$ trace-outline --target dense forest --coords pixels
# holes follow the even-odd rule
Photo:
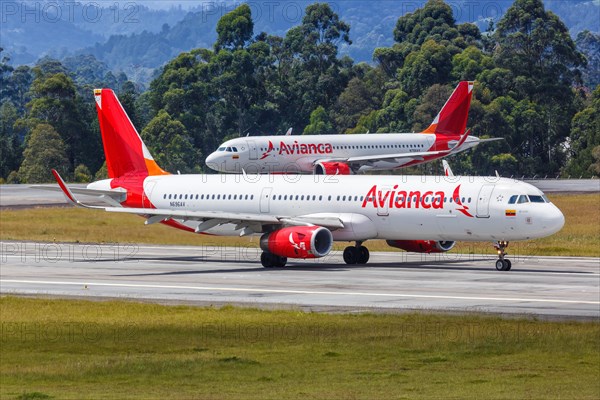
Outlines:
[[[225,139],[239,136],[283,133],[291,126],[295,134],[349,134],[371,132],[412,132],[427,126],[459,80],[477,81],[468,124],[475,136],[505,138],[451,158],[454,169],[464,174],[491,174],[496,170],[507,176],[600,176],[600,93],[597,50],[600,36],[584,30],[574,41],[564,23],[539,0],[516,0],[500,20],[482,32],[474,23],[457,24],[452,8],[442,0],[429,0],[423,7],[398,18],[392,33],[393,45],[375,49],[372,63],[356,63],[338,51],[343,46],[351,46],[350,27],[326,2],[307,5],[301,22],[281,36],[255,31],[251,8],[244,3],[218,20],[214,46],[183,52],[167,63],[145,91],[122,74],[115,74],[92,55],[77,55],[60,61],[45,57],[33,67],[12,65],[4,57],[0,65],[0,181],[29,183],[51,181],[50,168],[57,168],[71,180],[83,182],[106,175],[92,91],[94,87],[112,87],[160,165],[168,171],[204,172],[204,157]]]

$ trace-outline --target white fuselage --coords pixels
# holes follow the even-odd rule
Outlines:
[[[451,140],[435,134],[413,133],[388,133],[386,134],[322,135],[292,136],[264,136],[237,138],[225,142],[205,159],[207,166],[219,172],[240,173],[244,170],[249,173],[312,173],[317,162],[322,161],[344,161],[354,157],[381,156],[393,154],[419,153],[437,150],[451,150],[458,144],[459,136]],[[373,170],[389,170],[437,159],[442,155],[421,156],[414,160],[389,158],[362,164],[358,172]],[[457,151],[463,151],[479,144],[479,138],[469,135]]]
[[[548,236],[560,230],[564,224],[564,217],[558,208],[546,200],[541,191],[533,186],[513,179],[489,177],[400,176],[246,175],[167,175],[147,177],[144,182],[144,192],[154,207],[160,209],[261,214],[283,217],[313,216],[327,218],[339,218],[345,227],[332,231],[334,240],[341,241],[365,240],[369,239],[499,241],[522,240]],[[226,223],[206,231],[213,234],[228,235],[240,234],[235,225]],[[179,221],[192,229],[198,227],[199,221]],[[531,197],[532,201],[516,203],[514,199],[521,195]],[[255,226],[253,232],[265,232],[264,226]],[[99,183],[89,185],[99,188]]]

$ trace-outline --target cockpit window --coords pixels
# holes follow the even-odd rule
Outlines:
[[[544,196],[536,195],[529,195],[529,198],[532,203],[546,203],[546,201],[544,198]]]
[[[517,202],[519,204],[528,203],[529,201],[528,197],[525,195],[520,195]]]
[[[515,204],[519,196],[518,195],[514,195],[512,196],[511,196],[508,203],[511,204]]]
[[[232,147],[233,152],[238,152],[238,151],[237,147]]]
[[[232,148],[231,147],[227,147],[226,150],[228,152],[232,152]]]
[[[224,147],[220,147],[219,146],[218,151],[225,151],[226,148]]]

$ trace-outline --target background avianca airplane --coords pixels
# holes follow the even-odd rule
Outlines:
[[[397,133],[375,134],[286,136],[266,136],[238,138],[227,141],[206,158],[206,165],[212,169],[222,172],[241,173],[243,171],[255,173],[310,173],[331,175],[338,174],[346,175],[360,173],[372,170],[388,170],[406,167],[434,160],[469,149],[482,142],[499,139],[481,139],[469,135],[466,128],[473,87],[473,82],[461,81],[430,126],[421,133]]]
[[[528,184],[514,180],[485,177],[392,176],[246,175],[172,175],[161,169],[153,159],[113,92],[108,89],[97,89],[95,95],[108,172],[110,179],[93,182],[85,188],[69,188],[54,169],[53,173],[68,201],[78,206],[103,209],[107,211],[137,214],[146,218],[146,224],[160,223],[190,232],[220,235],[241,235],[260,234],[261,260],[264,267],[283,267],[288,258],[317,258],[329,255],[334,240],[356,242],[344,250],[344,259],[347,264],[366,263],[370,254],[363,243],[371,239],[385,239],[389,245],[416,252],[443,252],[452,249],[455,240],[496,242],[499,257],[495,268],[508,271],[512,264],[504,257],[508,241],[544,237],[559,231],[564,223],[564,216],[538,189]],[[92,207],[77,200],[76,194],[94,195],[105,205]]]

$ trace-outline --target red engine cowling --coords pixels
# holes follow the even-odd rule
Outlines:
[[[352,174],[350,168],[347,164],[340,162],[319,162],[315,165],[314,174],[319,175],[348,175]]]
[[[263,235],[260,240],[260,246],[262,250],[282,257],[297,258],[318,258],[326,256],[331,250],[333,242],[333,237],[331,232],[327,228],[316,226],[302,226],[298,227],[293,227],[283,228],[267,234]]]
[[[399,248],[410,252],[425,253],[439,253],[446,252],[452,249],[455,245],[455,241],[442,241],[420,240],[388,240],[386,241],[389,246]]]

